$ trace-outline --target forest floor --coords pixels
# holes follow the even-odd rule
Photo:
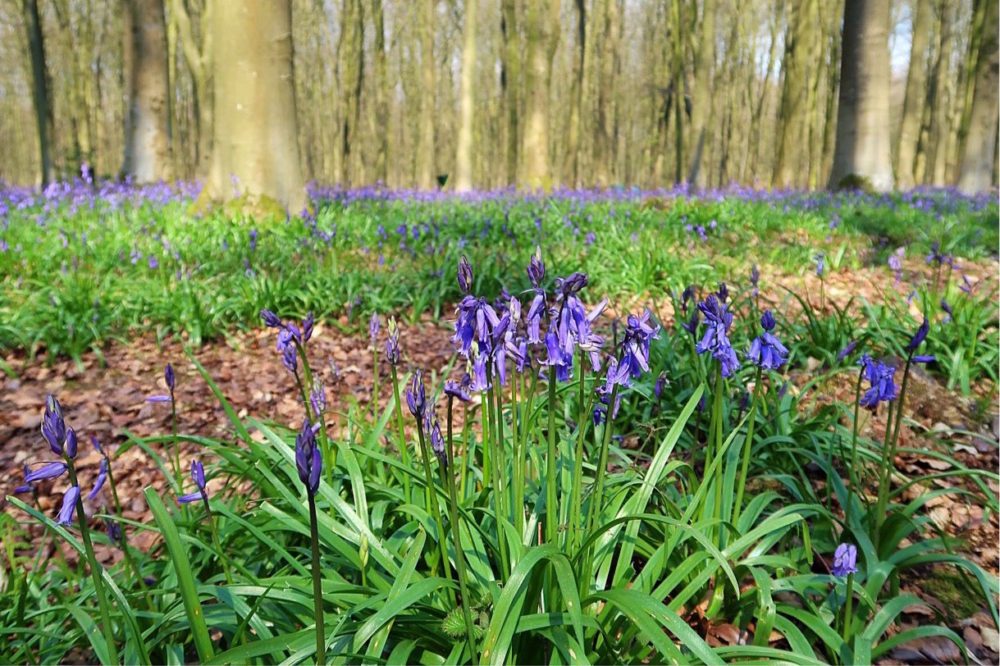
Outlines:
[[[106,446],[126,443],[129,433],[138,438],[171,432],[170,404],[146,402],[148,396],[166,393],[162,370],[168,361],[175,367],[178,428],[180,433],[222,437],[230,430],[227,415],[177,339],[158,340],[150,333],[126,343],[107,344],[101,355],[88,351],[79,361],[30,359],[21,353],[11,353],[3,359],[16,374],[0,381],[0,501],[22,482],[21,466],[35,458],[41,440],[38,432],[47,394],[59,395],[66,418],[81,434],[82,445],[94,435]],[[974,385],[971,398],[946,389],[940,380],[920,370],[912,372],[899,447],[945,453],[965,467],[996,471],[1000,465],[1000,419],[992,387]],[[193,352],[238,414],[297,428],[303,414],[293,377],[282,368],[269,329],[258,328],[206,344]],[[327,388],[327,398],[334,411],[344,410],[353,400],[366,407],[372,398],[373,351],[367,335],[342,333],[349,323],[345,319],[317,325],[310,347],[313,363]],[[970,651],[988,661],[1000,654],[1000,638],[987,613],[965,593],[959,576],[943,571],[910,572],[902,581],[903,589],[921,597],[964,637]],[[960,549],[992,576],[1000,576],[998,514],[984,511],[981,504],[950,493],[929,501],[930,516],[945,533],[961,540]],[[451,324],[426,318],[399,326],[404,368],[441,373],[454,359]],[[139,447],[132,447],[121,457],[115,473],[125,519],[149,521],[141,490],[149,486],[165,491],[168,481]],[[824,284],[828,305],[845,302],[854,294],[874,299],[894,285],[884,270],[831,273]],[[895,649],[886,663],[955,662],[961,657],[951,642],[930,638]],[[854,373],[839,373],[811,390],[801,409],[833,401],[854,403]],[[761,298],[775,305],[788,301],[781,287],[819,294],[816,276],[771,275],[768,283],[779,287]],[[903,451],[894,463],[903,474],[949,471],[951,464],[930,455]],[[710,644],[733,644],[745,639],[733,625],[702,626]],[[81,445],[78,467],[85,488],[96,475],[101,458],[88,446]],[[59,497],[42,481],[37,498],[40,510],[52,514]],[[903,615],[902,629],[931,619],[932,611],[918,606]],[[808,383],[813,358],[788,375],[793,391]],[[381,406],[392,400],[387,365],[380,360]],[[965,268],[967,273],[987,280],[997,272],[995,261]],[[877,419],[864,418],[861,433],[879,441],[883,424]],[[153,532],[138,532],[133,544],[144,549],[153,546]],[[39,547],[56,548],[51,541],[42,542],[43,527],[32,524],[32,536]],[[182,443],[185,470],[198,447]],[[907,500],[932,489],[915,485],[908,490]],[[941,488],[955,485],[954,479],[939,478]],[[635,306],[631,303],[611,305],[618,312]],[[672,311],[658,313],[666,323],[672,320]],[[653,310],[665,306],[652,299],[646,302]],[[992,493],[1000,493],[997,483],[987,482]],[[104,549],[107,561],[117,557],[110,549]],[[816,486],[825,487],[826,479],[815,478]],[[72,561],[74,554],[65,548],[63,554]],[[99,510],[85,501],[88,512]]]

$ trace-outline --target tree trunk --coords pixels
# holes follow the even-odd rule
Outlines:
[[[291,0],[245,0],[241,2],[221,2],[215,7],[210,28],[213,37],[214,121],[213,157],[204,195],[228,200],[246,194],[274,199],[293,214],[303,210],[307,203],[299,158],[296,107],[293,80],[293,48],[291,30]]]
[[[926,54],[930,41],[932,10],[931,0],[917,0],[912,27],[912,42],[900,131],[897,144],[895,173],[898,189],[910,190],[915,184],[915,161],[926,96]]]
[[[999,68],[997,27],[998,19],[998,3],[994,0],[983,0],[986,6],[982,37],[980,41],[975,73],[974,90],[957,185],[960,190],[967,193],[987,192],[990,188],[994,169],[994,146],[997,139],[998,118],[998,66]]]
[[[808,34],[811,18],[808,14],[807,0],[792,0],[789,5],[789,16],[782,67],[784,74],[778,123],[779,129],[772,185],[779,188],[789,188],[800,184],[800,167],[798,158],[803,144],[803,122],[807,89],[805,59],[808,47]]]
[[[521,166],[518,181],[521,186],[533,189],[551,187],[551,178],[549,161],[548,104],[551,64],[558,38],[559,0],[530,0],[527,4],[525,19],[526,43],[525,93],[526,99],[526,119],[521,151]]]
[[[516,0],[502,0],[501,9],[501,33],[503,41],[501,47],[501,95],[505,111],[506,122],[504,135],[506,139],[504,151],[505,161],[505,184],[512,184],[516,181],[519,149],[518,130],[520,110],[518,100],[519,82],[521,70],[520,63],[520,49],[516,18]]]
[[[697,187],[704,188],[708,185],[708,169],[703,167],[708,141],[705,129],[710,126],[714,116],[712,100],[712,72],[715,56],[715,21],[716,7],[715,0],[705,0],[703,4],[703,12],[700,41],[694,67],[694,87],[692,103],[691,144],[693,148],[692,163],[688,179]]]
[[[388,182],[389,146],[389,102],[391,93],[389,85],[385,44],[384,18],[382,0],[372,0],[372,9],[375,34],[374,55],[376,98],[376,109],[375,113],[376,127],[375,135],[377,140],[375,171],[376,178],[384,184]]]
[[[466,6],[462,62],[460,109],[460,117],[456,153],[455,189],[461,193],[472,189],[472,138],[474,118],[476,57],[476,33],[477,21],[476,12],[478,0],[464,0]]]
[[[829,183],[831,187],[869,185],[876,191],[887,191],[893,188],[889,133],[889,102],[890,62],[888,50],[888,34],[890,19],[890,0],[847,0],[845,4],[841,61],[841,74],[834,160]]]
[[[363,19],[360,0],[344,0],[341,15],[341,45],[339,51],[339,63],[341,74],[339,78],[341,111],[340,116],[340,152],[342,156],[343,174],[343,182],[349,184],[356,181],[359,175],[358,140],[360,97],[363,80]]]
[[[434,187],[435,140],[434,131],[435,97],[435,68],[433,48],[434,38],[434,16],[435,4],[434,0],[421,0],[419,8],[420,14],[419,25],[420,39],[421,81],[422,81],[416,162],[417,184],[420,189],[429,190]]]
[[[128,0],[125,13],[124,46],[123,50],[127,83],[128,111],[125,134],[126,138],[122,171],[135,182],[144,183],[168,180],[172,177],[171,148],[171,127],[166,36],[163,0]]]
[[[581,110],[584,90],[585,76],[587,32],[586,27],[586,5],[585,0],[575,0],[575,4],[577,23],[577,48],[574,65],[574,75],[570,91],[569,112],[564,169],[564,173],[572,186],[579,186],[580,182],[579,172],[580,158],[579,160],[580,140]]]
[[[201,16],[201,44],[196,42],[191,24],[190,14],[184,0],[172,0],[171,7],[171,19],[177,27],[181,48],[193,82],[193,105],[196,137],[196,150],[195,157],[198,173],[206,174],[211,167],[213,129],[212,70],[212,38],[211,23],[214,10],[215,0],[205,0]]]
[[[51,93],[51,85],[46,64],[43,35],[37,0],[24,0],[22,9],[27,30],[32,73],[32,90],[38,137],[40,156],[40,183],[43,188],[55,179],[55,171],[51,147],[54,135],[54,124]]]

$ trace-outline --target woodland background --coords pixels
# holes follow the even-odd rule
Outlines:
[[[845,22],[845,0],[552,0],[268,0],[246,29],[219,16],[244,3],[211,0],[0,0],[0,179],[13,184],[37,184],[77,176],[84,164],[97,177],[129,177],[138,181],[202,178],[209,170],[217,123],[232,124],[218,105],[222,60],[234,61],[220,45],[231,32],[256,49],[270,49],[267,36],[253,35],[253,25],[275,25],[262,11],[290,15],[291,49],[267,57],[290,59],[295,91],[292,106],[271,114],[270,122],[288,122],[303,180],[354,187],[380,182],[391,188],[456,187],[662,185],[682,182],[705,188],[737,184],[785,188],[817,188],[832,185],[843,48],[848,47],[888,71],[888,116],[880,119],[879,141],[889,141],[893,188],[960,185],[967,191],[982,191],[997,183],[997,2],[989,0],[848,0],[862,9],[861,24]],[[154,139],[145,150],[131,138],[140,125]],[[979,161],[964,167],[963,160],[972,149]]]

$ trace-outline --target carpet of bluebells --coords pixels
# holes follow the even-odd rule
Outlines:
[[[645,663],[759,662],[865,664],[898,657],[905,647],[940,640],[964,661],[979,661],[957,617],[928,602],[912,582],[947,572],[968,602],[997,625],[998,578],[928,515],[934,500],[947,495],[982,508],[988,522],[998,512],[997,471],[962,464],[945,443],[911,434],[908,406],[918,379],[978,402],[985,423],[996,410],[998,351],[996,199],[935,190],[896,194],[611,189],[528,195],[507,191],[456,194],[312,188],[312,209],[288,217],[256,217],[229,209],[198,213],[193,185],[137,187],[80,181],[38,190],[0,189],[0,359],[76,358],[151,331],[197,348],[238,329],[268,328],[274,344],[270,373],[284,373],[302,411],[294,425],[239,415],[193,355],[158,362],[163,381],[146,398],[172,413],[170,432],[104,441],[75,429],[55,394],[48,397],[30,462],[17,471],[0,519],[0,662],[7,663]],[[310,343],[320,321],[327,335],[364,335],[376,367],[370,404],[333,404]],[[193,366],[230,418],[229,436],[218,438],[178,427],[175,364]],[[396,321],[429,316],[451,325],[454,356],[448,367],[417,367],[408,360],[423,341],[401,336]],[[122,453],[139,447],[167,487],[125,498],[115,485]],[[843,290],[842,275],[878,276],[885,289]],[[919,453],[949,464],[916,473],[896,461]],[[851,390],[834,400],[812,401],[813,391],[842,378]],[[80,449],[92,449],[101,459],[97,475],[77,475]],[[146,521],[124,519],[122,505],[138,500],[148,508]],[[55,512],[40,509],[40,495],[58,496]],[[16,377],[15,364],[0,360],[0,371]]]

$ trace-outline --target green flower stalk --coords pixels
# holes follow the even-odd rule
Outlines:
[[[440,468],[442,480],[447,486],[449,493],[449,507],[456,561],[456,565],[460,589],[463,617],[466,627],[466,637],[470,653],[470,657],[474,662],[476,657],[475,628],[471,613],[464,548],[461,537],[458,510],[458,502],[454,469],[453,424],[453,406],[454,394],[448,392],[447,411],[447,431],[446,464]]]

